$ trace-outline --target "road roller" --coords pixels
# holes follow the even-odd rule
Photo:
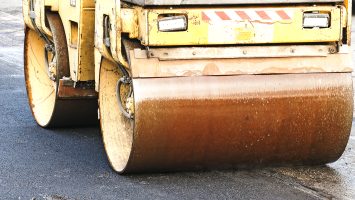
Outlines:
[[[25,25],[24,56],[24,71],[29,104],[34,118],[39,126],[46,128],[100,124],[104,145],[109,162],[113,169],[119,173],[130,173],[225,169],[277,165],[321,165],[336,161],[344,151],[350,135],[353,113],[353,99],[351,45],[351,1],[341,0],[133,0],[23,0],[23,14]]]

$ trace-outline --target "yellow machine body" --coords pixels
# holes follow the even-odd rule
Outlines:
[[[112,167],[118,172],[162,171],[237,167],[241,165],[288,164],[322,164],[335,161],[341,156],[347,143],[351,127],[353,106],[351,45],[351,1],[333,0],[287,3],[275,1],[251,4],[237,0],[233,3],[216,2],[203,5],[199,4],[179,5],[164,0],[154,4],[143,4],[157,1],[133,0],[69,0],[65,1],[43,0],[23,0],[23,13],[26,26],[25,67],[27,89],[33,114],[40,126],[57,125],[67,112],[61,113],[60,109],[67,107],[74,111],[86,102],[98,99],[99,115],[105,148]],[[328,15],[328,26],[310,28],[304,26],[306,14]],[[160,27],[161,19],[186,19],[186,29],[162,31]],[[30,50],[45,48],[45,53],[35,53]],[[95,105],[88,103],[88,107],[92,116]],[[32,60],[45,60],[37,65]],[[51,92],[51,100],[44,99]],[[48,75],[50,80],[42,81]]]

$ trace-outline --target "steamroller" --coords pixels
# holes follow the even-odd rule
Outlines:
[[[353,100],[351,50],[351,1],[341,0],[167,0],[23,0],[23,14],[25,23],[24,68],[29,104],[36,122],[43,127],[52,127],[86,125],[100,123],[105,148],[110,165],[119,173],[157,172],[191,170],[222,169],[271,165],[320,165],[336,161],[343,153],[348,141],[353,117]]]

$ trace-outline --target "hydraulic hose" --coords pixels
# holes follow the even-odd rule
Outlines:
[[[134,119],[134,115],[133,114],[128,112],[126,107],[125,109],[121,98],[121,86],[124,85],[130,85],[132,84],[132,80],[127,71],[123,66],[119,65],[118,66],[123,75],[117,82],[116,89],[116,95],[118,103],[119,108],[120,110],[126,118],[130,119]],[[133,92],[132,87],[131,85],[129,95],[128,93],[127,98],[131,96]]]

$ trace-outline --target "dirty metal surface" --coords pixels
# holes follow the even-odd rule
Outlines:
[[[126,171],[164,171],[192,169],[227,168],[246,165],[251,166],[288,163],[301,164],[322,164],[335,161],[341,156],[349,138],[352,120],[353,100],[352,81],[350,73],[322,73],[318,74],[256,75],[201,77],[155,78],[147,79],[134,79],[135,97],[135,129],[131,156]]]
[[[73,82],[72,84],[71,81],[68,85],[68,81],[61,79],[60,81],[59,79],[58,93],[58,97],[60,98],[67,99],[71,99],[90,98],[97,99],[97,92],[92,88],[78,88],[80,87],[74,88]]]
[[[110,169],[104,152],[99,127],[50,130],[39,128],[35,123],[31,115],[27,102],[23,72],[23,49],[22,45],[23,31],[20,6],[13,8],[14,2],[20,4],[20,0],[15,0],[0,5],[0,114],[0,135],[1,139],[0,148],[0,199],[35,199],[39,200],[96,199],[258,199],[343,199],[350,200],[355,198],[355,127],[353,126],[349,142],[343,155],[337,162],[322,166],[269,168],[246,170],[208,171],[183,173],[149,174],[122,176],[118,175]]]
[[[161,61],[157,58],[143,59],[131,59],[132,73],[133,77],[147,78],[148,77],[165,77],[188,76],[204,76],[227,75],[250,74],[271,74],[294,73],[302,74],[305,73],[333,72],[352,72],[351,57],[349,54],[331,54],[326,57],[312,57],[272,58],[254,58],[251,60],[247,58],[229,59],[181,60],[171,60]],[[319,62],[328,64],[324,66],[319,66]],[[132,50],[131,52],[131,58],[135,57]]]

